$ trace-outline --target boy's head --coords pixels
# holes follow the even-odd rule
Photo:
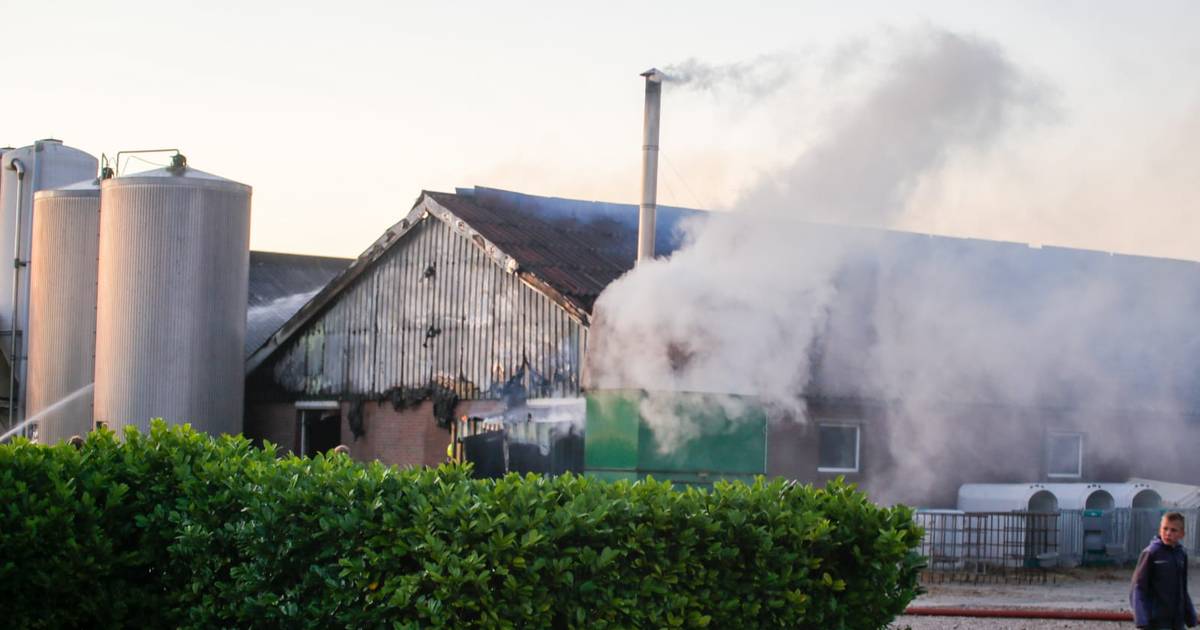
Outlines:
[[[1178,512],[1167,512],[1162,518],[1160,526],[1159,536],[1163,543],[1171,546],[1175,546],[1182,540],[1185,530],[1185,523],[1184,516]]]

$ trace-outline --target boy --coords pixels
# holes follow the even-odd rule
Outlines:
[[[1162,517],[1159,534],[1140,555],[1133,577],[1130,597],[1136,627],[1141,628],[1180,630],[1185,627],[1194,627],[1197,623],[1196,612],[1187,590],[1187,556],[1180,543],[1184,535],[1184,516],[1178,512],[1169,512]]]

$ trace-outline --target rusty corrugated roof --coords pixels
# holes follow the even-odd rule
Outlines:
[[[451,193],[423,191],[407,216],[387,230],[350,265],[329,282],[251,352],[246,367],[251,372],[300,329],[336,299],[338,294],[374,265],[426,213],[436,216],[483,248],[497,262],[565,308],[574,317],[587,326],[595,301],[606,286],[633,267],[636,252],[638,209],[635,205],[584,201],[530,195],[476,186]],[[707,214],[701,211],[659,206],[656,233],[656,253],[664,256],[674,251],[683,240],[677,227],[687,218]]]
[[[590,313],[595,300],[607,285],[632,267],[636,245],[636,229],[625,229],[616,221],[587,223],[568,216],[557,217],[508,204],[498,203],[496,197],[430,192],[428,196],[449,210],[499,249],[517,261],[519,269],[535,276],[553,288],[577,307]],[[636,207],[628,206],[636,219]]]

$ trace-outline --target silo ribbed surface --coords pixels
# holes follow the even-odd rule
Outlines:
[[[85,436],[92,426],[93,415],[91,386],[94,366],[100,190],[96,181],[87,181],[66,188],[39,192],[34,195],[31,257],[26,417],[31,418],[40,413],[38,436],[42,443],[53,443],[78,435]]]
[[[251,187],[187,168],[181,170],[167,169],[109,180],[102,183],[97,310],[95,401],[94,418],[120,433],[126,425],[148,428],[150,418],[162,417],[172,424],[191,423],[196,429],[213,434],[241,432],[244,384],[243,343],[245,332]]]

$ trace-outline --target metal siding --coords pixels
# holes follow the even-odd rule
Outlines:
[[[487,356],[482,350],[489,336],[488,323],[485,316],[488,306],[488,297],[484,288],[485,275],[480,272],[482,268],[480,262],[481,252],[473,247],[471,252],[469,277],[471,281],[468,321],[471,330],[470,341],[470,352],[466,359],[467,375],[471,382],[477,384],[484,382]]]
[[[244,372],[243,350],[246,318],[250,208],[250,188],[232,181],[184,176],[138,176],[108,180],[102,183],[97,298],[95,417],[119,432],[127,424],[147,430],[150,418],[161,417],[176,423],[189,422],[206,433],[240,433],[243,408]]]
[[[450,278],[451,270],[448,264],[449,254],[445,251],[450,231],[442,229],[435,232],[437,239],[435,250],[433,256],[437,263],[437,273],[433,276],[433,280],[431,293],[433,298],[427,318],[428,325],[441,329],[445,326],[440,317],[446,312],[446,304],[448,300],[446,290],[450,285]],[[430,380],[438,377],[443,361],[444,343],[445,337],[439,334],[429,340],[430,351]]]
[[[390,351],[391,346],[394,342],[394,311],[393,288],[395,284],[395,257],[389,257],[379,265],[377,290],[379,295],[376,313],[377,330],[375,337],[376,352],[379,357],[378,366],[379,370],[377,387],[393,379],[393,358]]]
[[[371,374],[374,361],[373,342],[374,338],[373,323],[375,295],[374,290],[374,279],[376,275],[370,274],[354,289],[358,295],[351,302],[353,307],[347,333],[350,342],[347,355],[347,363],[351,379],[350,390],[358,392],[371,392]]]
[[[336,304],[332,310],[332,315],[327,323],[325,352],[323,357],[328,378],[321,383],[319,394],[324,395],[330,395],[338,391],[349,391],[345,371],[346,351],[346,312],[350,305],[350,301],[343,301]]]
[[[44,410],[47,414],[39,420],[39,441],[53,443],[78,435],[86,435],[93,425],[92,393],[84,389],[92,384],[94,370],[100,191],[97,187],[89,190],[58,191],[36,195],[34,203],[33,232],[30,271],[31,278],[27,416],[31,418]],[[50,409],[61,400],[62,406]]]
[[[525,386],[532,385],[534,371],[546,380],[542,389],[529,391],[530,396],[577,396],[579,392],[579,340],[585,329],[555,303],[500,267],[464,234],[434,217],[421,220],[405,236],[406,242],[396,245],[299,335],[278,352],[272,372],[279,386],[294,392],[330,396],[362,395],[375,398],[393,387],[420,388],[434,381],[454,388],[464,400],[493,396],[508,378],[519,372],[526,357]],[[436,337],[426,338],[430,326],[442,329]],[[424,274],[431,263],[435,272],[428,278]],[[321,383],[320,387],[299,387],[303,383]],[[297,368],[305,370],[301,378],[293,374]]]
[[[415,292],[416,279],[415,264],[413,260],[420,234],[426,224],[423,222],[410,233],[411,243],[406,247],[398,247],[395,256],[399,266],[399,276],[396,290],[401,297],[399,308],[399,331],[396,357],[398,368],[395,383],[405,383],[410,381],[414,371],[412,365],[412,353],[405,350],[412,347],[414,336],[414,314],[417,308],[418,298]]]
[[[403,297],[401,308],[401,337],[399,345],[399,363],[402,371],[396,383],[407,383],[416,381],[416,364],[419,359],[412,350],[419,342],[420,325],[418,319],[422,301],[419,291],[424,286],[418,283],[420,276],[417,260],[421,252],[421,247],[424,242],[422,237],[428,222],[424,221],[410,233],[411,242],[405,247],[399,248],[395,256],[402,260],[402,278],[398,290]]]

